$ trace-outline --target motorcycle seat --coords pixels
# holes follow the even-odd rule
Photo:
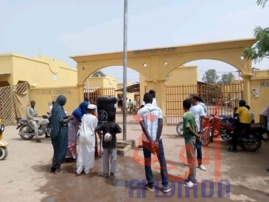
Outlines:
[[[27,125],[28,123],[27,119],[20,119],[19,122],[20,124]]]

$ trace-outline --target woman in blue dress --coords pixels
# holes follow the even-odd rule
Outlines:
[[[61,95],[59,96],[58,96],[56,101],[52,109],[51,116],[51,139],[54,151],[53,160],[51,168],[51,172],[59,173],[62,172],[61,167],[61,165],[65,160],[68,144],[68,122],[69,118],[66,115],[63,107],[66,103],[67,100],[65,96]]]

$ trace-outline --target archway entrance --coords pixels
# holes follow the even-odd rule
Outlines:
[[[164,85],[167,75],[174,69],[188,62],[201,59],[209,59],[222,61],[231,65],[240,71],[244,82],[244,98],[250,105],[250,79],[252,76],[252,67],[251,60],[241,59],[243,48],[250,47],[255,43],[256,39],[243,39],[239,40],[216,42],[192,45],[158,48],[140,50],[128,51],[128,66],[138,72],[143,76],[148,88],[154,89],[157,92],[156,97],[158,105],[163,111],[164,117],[166,116],[166,89]],[[84,83],[88,76],[97,70],[109,66],[123,66],[123,52],[115,52],[113,53],[109,53],[90,55],[72,56],[71,58],[77,62],[78,78],[78,86],[80,89],[80,99],[83,100],[83,93]],[[142,89],[140,92],[144,92]]]

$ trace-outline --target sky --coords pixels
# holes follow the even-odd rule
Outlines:
[[[124,0],[4,0],[0,0],[0,54],[9,53],[19,54],[28,57],[33,57],[39,55],[45,55],[63,61],[72,68],[76,68],[76,63],[69,56],[119,51],[123,51],[123,24]],[[253,38],[253,30],[256,26],[269,27],[269,5],[264,8],[256,5],[256,0],[128,0],[128,39],[127,50],[183,45],[248,38]],[[223,62],[207,60],[200,60],[187,63],[187,65],[198,65],[199,80],[208,69],[215,69],[220,74],[232,72],[237,76],[235,68]],[[109,67],[101,70],[106,74],[111,75],[122,83],[122,67]],[[139,81],[139,74],[135,71],[128,69],[127,74],[127,80],[134,83]],[[269,60],[263,60],[262,62],[252,65],[256,68],[269,69]]]

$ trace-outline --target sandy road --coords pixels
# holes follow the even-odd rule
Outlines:
[[[174,177],[178,177],[185,173],[187,169],[180,160],[182,155],[181,151],[184,145],[184,140],[176,135],[175,126],[165,126],[163,132],[163,138],[166,158],[169,163],[175,165],[167,169],[171,175],[172,184],[175,189],[170,195],[164,195],[158,190],[154,193],[144,192],[141,186],[145,177],[143,166],[139,165],[139,160],[143,160],[141,150],[132,151],[125,157],[118,157],[118,167],[115,180],[111,181],[100,177],[97,174],[100,170],[101,159],[96,160],[96,165],[92,174],[88,176],[77,176],[74,174],[75,168],[75,163],[68,163],[63,166],[67,173],[56,175],[48,172],[52,155],[52,148],[50,140],[42,137],[42,143],[39,144],[34,141],[24,141],[18,136],[14,126],[7,126],[4,135],[4,139],[10,144],[9,149],[9,155],[6,160],[0,162],[0,201],[14,202],[59,201],[140,201],[146,199],[149,201],[221,201],[269,201],[269,174],[266,170],[269,165],[269,142],[263,143],[262,148],[258,151],[254,153],[245,152],[241,150],[237,153],[231,153],[227,152],[227,145],[221,141],[218,157],[213,154],[215,149],[212,144],[205,153],[205,158],[207,171],[197,170],[198,188],[188,194],[179,182]],[[223,193],[221,198],[219,198],[218,182],[213,184],[213,189],[210,188],[210,184],[214,179],[216,174],[215,167],[216,158],[220,159],[219,179],[224,180],[224,184],[228,182],[230,193],[225,195],[225,190],[219,193]],[[137,141],[141,132],[140,128],[138,124],[130,123],[127,128],[128,139],[134,139]],[[156,179],[160,179],[160,176],[156,170],[154,175]],[[209,185],[205,185],[203,180],[208,180]],[[139,183],[135,184],[135,180],[139,180]],[[203,195],[203,189],[207,194]]]

